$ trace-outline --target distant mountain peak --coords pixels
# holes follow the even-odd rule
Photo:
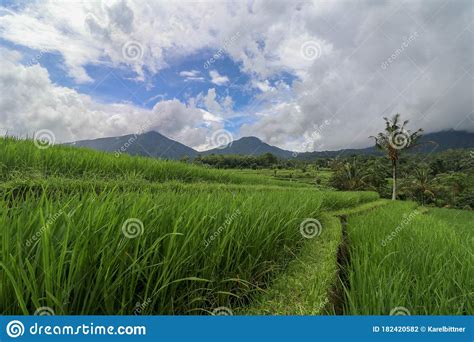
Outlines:
[[[163,135],[155,130],[152,130],[145,132],[139,135],[154,135],[163,136]]]
[[[253,136],[246,136],[248,137],[243,137],[239,139],[234,141],[235,142],[241,141],[249,142],[264,143],[260,138]]]
[[[192,158],[199,154],[193,149],[169,138],[156,131],[150,131],[140,134],[130,134],[118,137],[101,138],[92,140],[84,140],[67,144],[78,147],[85,147],[114,153],[118,155],[125,153],[132,155],[137,155],[167,159],[180,159],[186,156]]]
[[[221,147],[202,152],[201,154],[207,155],[214,154],[226,154],[249,155],[260,155],[270,153],[280,158],[284,159],[291,158],[293,153],[268,144],[264,142],[259,138],[254,136],[249,136],[247,137],[243,137],[237,140],[235,140],[230,144],[223,148]]]

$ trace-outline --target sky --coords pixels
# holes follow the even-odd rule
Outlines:
[[[255,136],[270,144],[292,151],[316,151],[366,147],[373,143],[368,137],[383,129],[383,118],[398,113],[410,121],[409,128],[423,128],[427,133],[450,129],[474,131],[473,42],[474,1],[470,0],[370,1],[325,0],[321,1],[138,1],[124,0],[102,1],[3,1],[0,5],[0,134],[31,136],[42,129],[53,133],[57,143],[154,131],[201,151],[215,147],[224,140]]]

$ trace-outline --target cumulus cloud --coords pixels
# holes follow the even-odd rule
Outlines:
[[[367,147],[370,143],[368,137],[382,128],[382,118],[400,112],[415,128],[423,127],[427,133],[452,128],[474,130],[473,109],[473,80],[472,41],[472,2],[462,1],[453,6],[443,7],[443,2],[413,2],[400,4],[395,2],[382,3],[375,5],[369,2],[361,4],[333,3],[333,8],[321,14],[306,12],[300,18],[306,26],[308,37],[317,37],[323,44],[314,39],[308,40],[316,50],[315,55],[305,56],[301,50],[302,64],[296,64],[296,54],[287,56],[287,64],[300,77],[292,83],[292,98],[274,103],[267,102],[256,114],[261,118],[254,123],[242,125],[241,135],[255,135],[270,143],[298,151],[313,150],[326,150],[353,147]],[[271,89],[266,82],[257,82],[256,86],[264,93]],[[312,144],[307,143],[309,136]]]
[[[227,76],[221,75],[215,70],[211,70],[209,73],[209,74],[211,78],[211,82],[217,85],[221,86],[226,84],[229,82],[229,78]]]
[[[73,89],[56,85],[51,81],[47,70],[38,64],[27,66],[20,64],[21,56],[18,52],[0,49],[3,58],[0,62],[0,85],[2,92],[0,99],[0,128],[11,135],[24,136],[33,136],[34,132],[43,129],[51,130],[55,135],[58,142],[63,142],[109,136],[114,136],[147,131],[156,130],[169,137],[175,139],[193,147],[201,146],[212,135],[213,131],[223,127],[219,117],[194,106],[184,104],[177,100],[160,101],[151,110],[145,109],[128,104],[105,104],[95,101],[92,97],[80,93]]]
[[[209,72],[211,82],[220,87],[212,88],[188,104],[175,101],[159,103],[161,126],[157,127],[194,146],[205,146],[207,128],[221,123],[204,118],[243,114],[253,116],[251,121],[241,127],[239,135],[255,135],[270,143],[289,149],[305,150],[307,137],[314,137],[313,148],[320,150],[350,147],[363,147],[369,144],[367,137],[381,128],[382,118],[400,112],[416,127],[422,127],[428,132],[452,128],[474,130],[473,97],[473,2],[466,0],[445,3],[445,0],[362,2],[321,1],[285,2],[281,1],[217,2],[144,2],[119,0],[91,2],[33,2],[15,10],[3,9],[0,13],[0,38],[39,51],[54,52],[62,56],[67,73],[78,82],[91,82],[91,77],[86,70],[87,65],[103,65],[134,70],[137,80],[145,80],[178,60],[205,50],[224,51],[250,79],[248,88],[258,89],[248,108],[239,108],[237,113],[231,113],[234,107],[233,98],[220,90],[230,83],[229,78],[215,70]],[[11,125],[13,120],[20,121],[15,127],[30,131],[45,125],[53,125],[65,138],[112,135],[129,130],[139,116],[153,115],[151,111],[124,104],[103,105],[88,96],[71,89],[52,84],[46,70],[37,65],[29,67],[20,66],[11,55],[7,66],[16,69],[15,73],[2,67],[3,80],[11,86],[2,97],[2,119],[4,124]],[[186,69],[179,74],[187,80],[199,80],[202,74]],[[136,54],[129,55],[125,45],[133,42]],[[291,74],[293,82],[280,79],[283,74]],[[27,95],[26,89],[38,97]]]
[[[202,81],[206,80],[201,76],[201,72],[197,70],[190,70],[188,71],[181,71],[179,74],[180,76],[185,78],[186,81]]]

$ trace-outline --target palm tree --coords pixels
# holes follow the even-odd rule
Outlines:
[[[351,162],[332,162],[332,168],[334,172],[331,178],[331,184],[336,188],[340,190],[353,191],[363,190],[367,188],[371,188],[370,184],[367,184],[365,180],[370,176],[367,171],[357,163],[356,158]]]
[[[407,178],[405,184],[402,184],[402,188],[413,196],[417,200],[422,202],[420,203],[424,206],[427,199],[434,200],[436,190],[434,182],[434,177],[431,175],[432,171],[428,165],[422,164],[414,169],[413,175]]]
[[[392,167],[392,200],[396,200],[397,186],[397,168],[399,159],[402,152],[417,145],[417,140],[421,137],[422,129],[419,129],[413,133],[404,127],[408,124],[408,120],[401,122],[400,119],[400,114],[396,113],[392,119],[384,118],[386,124],[385,131],[380,133],[376,136],[370,136],[375,139],[375,144],[378,149],[386,152],[388,157],[391,161]]]

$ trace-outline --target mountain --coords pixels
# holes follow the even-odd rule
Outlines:
[[[331,158],[356,154],[370,154],[377,155],[382,153],[373,147],[358,149],[347,149],[343,150],[294,153],[268,144],[255,137],[244,137],[233,142],[224,148],[217,148],[203,152],[199,152],[178,142],[168,138],[155,131],[135,135],[134,134],[117,137],[113,137],[90,140],[84,140],[66,144],[73,146],[85,147],[119,154],[124,153],[166,159],[180,159],[186,156],[193,158],[198,155],[223,154],[260,155],[267,153],[271,153],[279,158],[284,159],[296,158],[302,160],[313,160],[319,158]],[[421,145],[411,151],[419,153],[429,153],[440,152],[449,149],[474,148],[474,133],[463,131],[450,130],[426,134],[420,139]]]
[[[102,138],[91,140],[84,140],[66,144],[71,146],[84,147],[120,154],[125,153],[133,155],[138,155],[166,159],[180,159],[186,156],[193,158],[197,155],[197,151],[178,142],[168,138],[155,131],[151,131],[143,134],[134,134],[117,137]]]
[[[434,133],[426,134],[419,140],[423,143],[421,147],[416,149],[415,152],[420,152],[427,153],[445,151],[443,150],[451,149],[474,148],[474,133],[472,132],[451,130],[438,132]]]
[[[410,150],[413,153],[432,153],[444,151],[450,149],[474,148],[474,133],[464,131],[448,130],[439,132],[425,134],[420,138],[419,143],[420,145]],[[312,152],[299,153],[297,158],[303,160],[311,160],[319,158],[333,158],[337,156],[357,155],[364,154],[379,155],[382,153],[374,147],[367,147],[369,148],[355,149],[350,149],[330,151]]]
[[[223,154],[230,155],[228,154],[249,155],[261,155],[266,153],[270,153],[274,155],[279,158],[285,159],[292,158],[293,152],[281,149],[277,147],[265,143],[258,138],[254,137],[244,137],[240,139],[235,141],[223,148],[217,148],[199,153],[202,155],[219,154]]]

